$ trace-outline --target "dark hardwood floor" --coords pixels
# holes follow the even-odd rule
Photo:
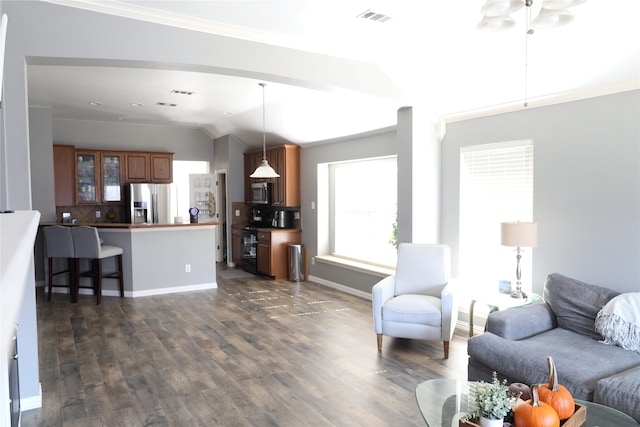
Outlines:
[[[370,302],[311,282],[272,281],[260,278],[218,278],[218,289],[205,291],[137,298],[104,297],[99,307],[92,296],[81,296],[78,304],[71,304],[66,295],[58,294],[48,303],[39,289],[37,306],[40,372],[43,395],[43,408],[23,412],[22,426],[204,426],[425,426],[413,395],[419,382],[434,378],[466,379],[466,356],[467,330],[456,331],[448,360],[443,359],[442,343],[384,338],[382,354],[377,352]]]

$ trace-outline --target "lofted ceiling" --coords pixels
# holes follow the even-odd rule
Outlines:
[[[571,9],[576,18],[571,24],[554,29],[538,30],[531,36],[525,36],[525,8],[512,14],[518,25],[504,32],[484,33],[476,30],[484,0],[370,0],[154,1],[111,1],[45,0],[52,3],[122,16],[352,60],[375,65],[399,89],[394,96],[380,96],[360,90],[364,76],[357,73],[347,76],[353,83],[353,90],[331,91],[266,81],[266,128],[270,139],[301,144],[329,140],[395,125],[397,108],[409,105],[423,107],[431,120],[509,104],[522,109],[526,95],[530,109],[559,94],[586,96],[639,88],[640,76],[640,27],[636,22],[640,9],[638,0],[590,0]],[[28,63],[29,105],[50,106],[54,118],[203,127],[212,138],[231,133],[252,146],[262,142],[262,90],[258,85],[261,80],[202,71],[182,71],[165,67],[138,67],[134,65],[40,60]],[[382,23],[360,17],[367,10],[391,17]],[[533,15],[540,9],[539,0],[534,0]]]

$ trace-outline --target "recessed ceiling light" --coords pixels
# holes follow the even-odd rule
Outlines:
[[[144,105],[141,103],[130,103],[131,106],[136,107],[141,107]]]
[[[90,100],[89,105],[95,106],[99,106],[102,105],[102,102],[95,101],[91,101]]]
[[[178,105],[174,103],[161,102],[157,102],[156,105],[162,106],[175,107]]]
[[[224,114],[222,115],[228,116],[232,115],[232,112],[226,111],[222,113]]]
[[[128,118],[123,116],[119,116],[118,118],[117,116],[117,119],[123,121],[128,119]]]
[[[185,90],[174,90],[176,89],[170,91],[172,92],[170,93],[174,94],[187,95],[191,95],[195,92],[191,91]]]

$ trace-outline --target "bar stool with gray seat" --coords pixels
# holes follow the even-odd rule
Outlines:
[[[76,269],[75,264],[75,255],[72,235],[69,227],[56,225],[43,228],[46,250],[46,255],[48,258],[48,293],[47,300],[51,301],[52,291],[52,287],[60,287],[69,288],[72,302],[74,302],[75,294],[73,286],[76,283],[74,275]],[[54,258],[61,258],[66,259],[66,269],[58,271],[54,271]],[[53,284],[53,277],[62,274],[68,274],[68,284]]]
[[[98,233],[97,228],[88,226],[78,226],[71,229],[77,264],[76,269],[78,281],[82,277],[91,277],[94,291],[97,296],[97,304],[101,304],[102,292],[102,279],[107,278],[118,279],[119,285],[120,297],[124,297],[123,275],[122,260],[123,249],[119,247],[110,245],[102,245]],[[103,273],[102,264],[103,259],[116,256],[117,271],[110,273]],[[84,272],[80,272],[80,259],[90,259],[90,270]]]

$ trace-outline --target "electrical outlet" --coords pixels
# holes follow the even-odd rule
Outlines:
[[[300,218],[300,212],[294,212],[294,219],[299,220]]]
[[[190,273],[191,271],[191,264],[185,264],[185,272]]]
[[[236,209],[238,210],[235,210],[235,216],[238,217],[240,216],[240,210]]]
[[[311,262],[312,265],[315,265],[316,260],[315,257],[312,257]]]
[[[315,201],[312,201],[311,204],[311,209],[314,210],[315,208]]]
[[[97,210],[95,213],[95,217],[98,218],[102,217],[101,216],[101,211]]]

